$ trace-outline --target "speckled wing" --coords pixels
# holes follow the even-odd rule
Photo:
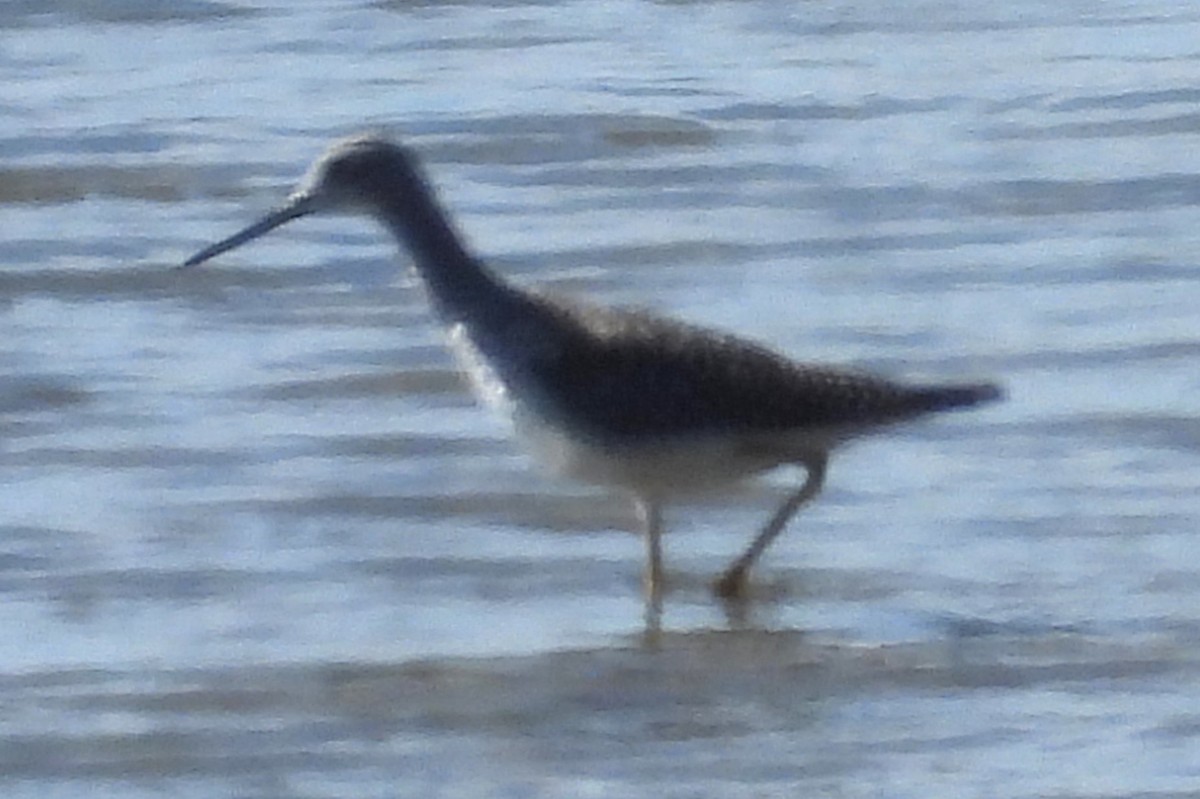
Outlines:
[[[574,429],[605,441],[665,438],[735,431],[753,433],[817,430],[852,433],[856,429],[892,422],[929,412],[971,405],[999,396],[996,387],[988,385],[908,387],[884,379],[847,370],[798,364],[755,343],[636,311],[562,306],[562,322],[571,342],[536,366],[546,408]]]

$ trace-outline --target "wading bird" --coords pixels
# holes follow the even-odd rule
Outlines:
[[[715,584],[716,593],[727,600],[745,597],[749,570],[798,509],[821,491],[831,451],[848,439],[927,414],[977,405],[1001,396],[995,384],[908,385],[852,370],[794,361],[742,338],[638,311],[574,303],[517,287],[490,270],[467,248],[409,150],[381,136],[363,135],[336,143],[317,161],[284,206],[244,230],[195,254],[183,265],[194,266],[301,216],[328,211],[356,211],[376,218],[408,250],[478,396],[503,410],[532,456],[554,472],[628,493],[643,525],[646,552],[645,585],[649,611],[659,613],[663,584],[661,507],[673,497],[736,482],[790,463],[804,467],[807,479],[787,498]]]

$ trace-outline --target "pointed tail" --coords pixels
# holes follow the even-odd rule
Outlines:
[[[1002,399],[1004,395],[1002,390],[998,385],[991,383],[977,383],[921,387],[915,391],[914,407],[921,412],[935,412],[969,407]]]

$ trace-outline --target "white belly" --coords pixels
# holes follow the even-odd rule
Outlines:
[[[594,484],[650,495],[665,496],[690,493],[738,482],[775,467],[789,459],[768,453],[751,454],[732,437],[712,436],[701,439],[659,440],[640,445],[613,447],[600,446],[579,438],[560,428],[518,411],[514,418],[517,437],[522,446],[541,467],[554,474]]]
[[[604,446],[572,434],[570,430],[545,418],[521,399],[521,392],[513,390],[482,356],[460,324],[450,329],[451,346],[479,399],[505,416],[512,424],[519,444],[543,469],[560,476],[637,493],[663,496],[693,492],[738,482],[787,462],[802,462],[806,443],[775,436],[752,447],[734,434],[687,437],[620,446]]]

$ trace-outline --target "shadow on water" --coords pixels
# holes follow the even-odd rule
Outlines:
[[[663,633],[651,647],[637,640],[607,648],[559,651],[520,656],[365,663],[248,666],[225,669],[52,672],[0,678],[0,696],[24,696],[26,711],[42,720],[6,737],[0,751],[0,772],[6,779],[161,778],[233,779],[268,775],[287,768],[317,769],[329,776],[370,766],[391,773],[403,786],[418,787],[453,779],[577,769],[612,778],[636,778],[647,769],[678,771],[685,782],[722,778],[728,756],[738,758],[742,784],[852,771],[871,760],[923,752],[974,751],[1018,738],[1058,711],[1030,701],[1046,694],[1092,693],[1102,683],[1110,696],[1134,697],[1142,683],[1195,684],[1200,664],[1195,651],[1164,638],[1118,644],[1077,634],[1005,635],[888,646],[857,646],[794,632],[746,631]],[[860,725],[852,740],[837,741],[840,718],[876,713],[880,723]],[[980,717],[951,711],[961,700]],[[421,759],[436,751],[439,765],[432,769]],[[684,755],[704,755],[689,764]]]

